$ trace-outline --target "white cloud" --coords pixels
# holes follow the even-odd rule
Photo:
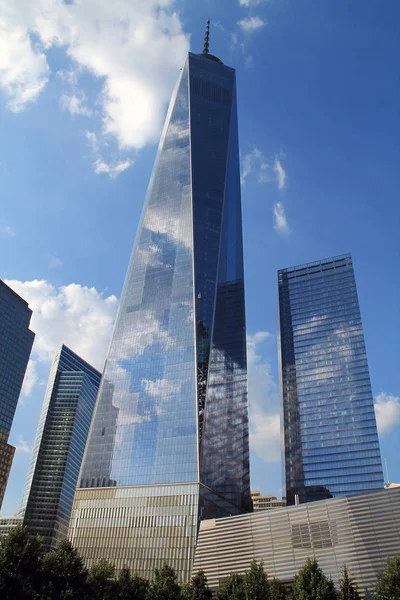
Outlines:
[[[49,69],[46,58],[42,50],[34,50],[28,31],[24,23],[26,15],[23,14],[23,6],[18,6],[17,0],[15,4],[10,3],[0,20],[0,86],[9,98],[8,107],[12,112],[17,112],[23,109],[25,105],[35,100],[48,81]]]
[[[250,175],[254,175],[258,183],[264,183],[275,182],[279,190],[285,188],[286,174],[282,162],[283,154],[277,155],[273,158],[268,158],[262,150],[261,150],[255,146],[242,158],[241,183],[244,184]]]
[[[274,228],[277,232],[281,234],[286,235],[290,233],[290,229],[283,204],[281,202],[277,202],[274,206]]]
[[[276,174],[277,177],[278,187],[281,191],[285,186],[286,177],[286,173],[284,169],[281,161],[279,157],[275,157],[274,166],[274,170]]]
[[[59,257],[56,254],[50,253],[46,255],[49,269],[55,269],[60,268],[63,264],[63,263]]]
[[[272,176],[270,164],[268,162],[263,151],[256,147],[253,147],[253,149],[245,155],[242,160],[241,177],[241,182],[243,186],[251,173],[256,176],[258,183],[264,183],[270,181]]]
[[[89,145],[93,151],[97,153],[99,150],[99,144],[96,133],[89,131],[85,131],[85,136]]]
[[[383,392],[376,396],[375,410],[378,430],[379,434],[383,436],[391,433],[393,429],[399,425],[400,421],[400,397]]]
[[[31,454],[32,450],[32,449],[28,444],[26,440],[24,439],[22,435],[18,435],[17,438],[16,448],[16,452],[17,452],[25,454]]]
[[[115,179],[118,175],[132,166],[135,162],[130,158],[126,158],[121,160],[105,161],[102,155],[101,148],[101,144],[95,132],[90,131],[86,131],[85,136],[94,158],[93,166],[96,174],[108,174],[111,179]]]
[[[16,235],[16,232],[14,228],[13,228],[9,225],[2,223],[0,223],[0,238],[13,237]]]
[[[258,16],[254,17],[247,17],[242,19],[238,21],[238,24],[245,33],[251,33],[265,26],[267,22]]]
[[[108,174],[111,179],[115,179],[119,174],[126,170],[133,165],[133,160],[129,159],[118,161],[113,164],[109,164],[98,158],[94,163],[95,171],[96,174],[100,174],[103,173]]]
[[[70,69],[66,69],[57,71],[56,76],[63,82],[68,85],[73,89],[76,89],[77,83],[78,85],[79,74],[77,71],[72,68],[68,68]]]
[[[279,462],[281,457],[280,442],[280,403],[277,385],[271,373],[271,368],[268,362],[261,357],[260,346],[264,341],[272,337],[268,332],[259,331],[255,334],[247,336],[248,375],[249,399],[250,444],[253,451],[265,462]]]
[[[98,369],[102,370],[112,332],[113,325],[118,303],[117,298],[113,295],[106,297],[95,289],[73,283],[67,286],[55,287],[50,282],[36,280],[23,282],[14,280],[6,280],[6,283],[26,300],[33,311],[31,322],[31,328],[36,334],[32,355],[32,360],[51,361],[57,349],[64,343]]]
[[[92,111],[88,108],[87,103],[87,97],[83,91],[79,91],[73,94],[69,94],[65,93],[61,95],[60,101],[62,109],[67,111],[73,115],[88,116],[88,117],[92,116]]]
[[[254,63],[253,58],[251,55],[249,55],[245,58],[244,65],[246,69],[248,69],[252,68]]]
[[[277,155],[272,159],[268,159],[263,151],[256,147],[252,147],[254,148],[242,158],[241,165],[241,184],[244,185],[249,178],[254,178],[259,184],[270,183],[275,183],[280,191],[285,187],[286,177],[286,173],[282,163],[283,154]],[[290,233],[290,228],[287,219],[284,206],[282,202],[276,202],[273,207],[274,223],[274,228],[279,234],[286,235]]]
[[[38,375],[36,367],[36,361],[32,359],[29,359],[25,375],[21,392],[23,396],[28,397],[31,395],[33,389],[38,382]]]
[[[63,81],[76,86],[80,72],[89,73],[101,83],[100,95],[92,101],[99,114],[102,133],[106,136],[113,136],[121,149],[138,149],[158,139],[166,104],[189,46],[178,15],[174,10],[174,0],[118,0],[114,2],[99,2],[95,0],[68,3],[57,0],[14,0],[9,4],[1,23],[3,29],[0,33],[0,83],[10,99],[9,105],[12,110],[21,110],[29,102],[36,99],[47,82],[49,75],[46,53],[53,47],[62,48],[71,62],[69,69],[63,72]],[[76,115],[93,109],[83,104],[83,97],[75,93],[64,100],[66,107]],[[35,47],[29,37],[33,32],[35,36]]]
[[[263,0],[239,0],[239,4],[240,6],[251,7],[259,5],[262,1]]]

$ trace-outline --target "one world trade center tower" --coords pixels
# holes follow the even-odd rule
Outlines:
[[[241,513],[250,509],[246,345],[241,209],[235,71],[208,53],[208,34],[203,54],[188,54],[171,100],[125,283],[84,457],[70,521],[69,537],[89,566],[103,558],[112,561],[119,570],[125,566],[149,578],[154,568],[166,562],[176,569],[181,580],[189,579],[200,520]]]

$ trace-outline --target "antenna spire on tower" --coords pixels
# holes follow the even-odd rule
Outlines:
[[[206,56],[209,54],[209,50],[210,32],[210,19],[207,20],[206,31],[204,41],[203,55]]]

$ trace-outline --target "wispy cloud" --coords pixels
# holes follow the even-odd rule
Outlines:
[[[383,436],[390,434],[400,423],[400,397],[383,392],[376,396],[375,403],[375,410],[379,434]]]
[[[253,58],[251,55],[247,55],[245,59],[244,64],[245,68],[248,69],[252,68],[254,63]]]
[[[290,234],[290,228],[287,219],[284,206],[281,202],[277,202],[274,206],[274,228],[279,234],[286,235]]]
[[[49,253],[45,256],[47,257],[48,267],[51,269],[56,269],[62,267],[63,263],[59,257],[55,254],[53,253]]]
[[[264,153],[256,147],[253,147],[251,151],[243,156],[241,168],[241,181],[242,185],[246,183],[246,181],[251,174],[255,175],[258,182],[263,183],[270,180],[269,175],[271,170]]]
[[[97,136],[95,132],[89,131],[85,131],[85,136],[90,147],[95,153],[99,153],[99,144]]]
[[[238,22],[239,27],[246,33],[251,33],[262,28],[267,25],[267,21],[263,20],[260,16],[255,16],[253,17],[247,17],[240,20]]]
[[[7,224],[3,223],[0,222],[0,237],[3,238],[12,237],[16,236],[16,232],[14,228]]]
[[[284,169],[281,161],[279,157],[275,157],[274,166],[274,170],[277,176],[278,186],[280,190],[284,188],[285,187],[286,177],[286,173]]]
[[[286,174],[282,162],[283,154],[281,153],[272,158],[268,158],[262,150],[254,146],[251,151],[244,155],[242,160],[241,177],[241,183],[245,184],[250,175],[253,175],[256,179],[258,183],[262,183],[275,182],[281,191],[285,186],[286,180]]]
[[[110,179],[114,179],[121,173],[134,165],[134,160],[128,157],[119,159],[109,160],[105,160],[102,154],[101,147],[98,137],[95,132],[90,131],[86,131],[85,135],[93,157],[93,166],[96,174],[105,174],[109,175]]]
[[[113,164],[109,164],[100,159],[97,159],[94,164],[96,174],[100,174],[103,173],[108,174],[111,179],[115,179],[119,174],[126,170],[133,165],[133,160],[129,159],[117,162]]]
[[[87,98],[84,92],[81,90],[71,94],[65,93],[61,95],[60,102],[62,109],[68,111],[71,115],[75,115],[91,117],[93,113],[91,109],[88,108],[87,103]]]
[[[22,435],[18,435],[17,438],[16,451],[16,452],[26,454],[31,454],[32,450],[32,449]]]
[[[284,155],[282,152],[271,159],[266,157],[265,153],[255,146],[251,151],[244,155],[241,162],[241,184],[245,185],[248,180],[252,178],[260,184],[271,183],[275,183],[280,192],[285,188],[287,176],[282,162]],[[275,231],[281,235],[288,235],[291,231],[286,214],[284,205],[282,201],[276,201],[273,207],[273,221]]]
[[[264,0],[239,0],[239,5],[241,6],[248,7],[252,7],[257,6]]]

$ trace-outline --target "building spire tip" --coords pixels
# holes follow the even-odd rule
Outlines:
[[[206,56],[209,54],[210,31],[210,19],[207,20],[204,42],[203,55]]]

